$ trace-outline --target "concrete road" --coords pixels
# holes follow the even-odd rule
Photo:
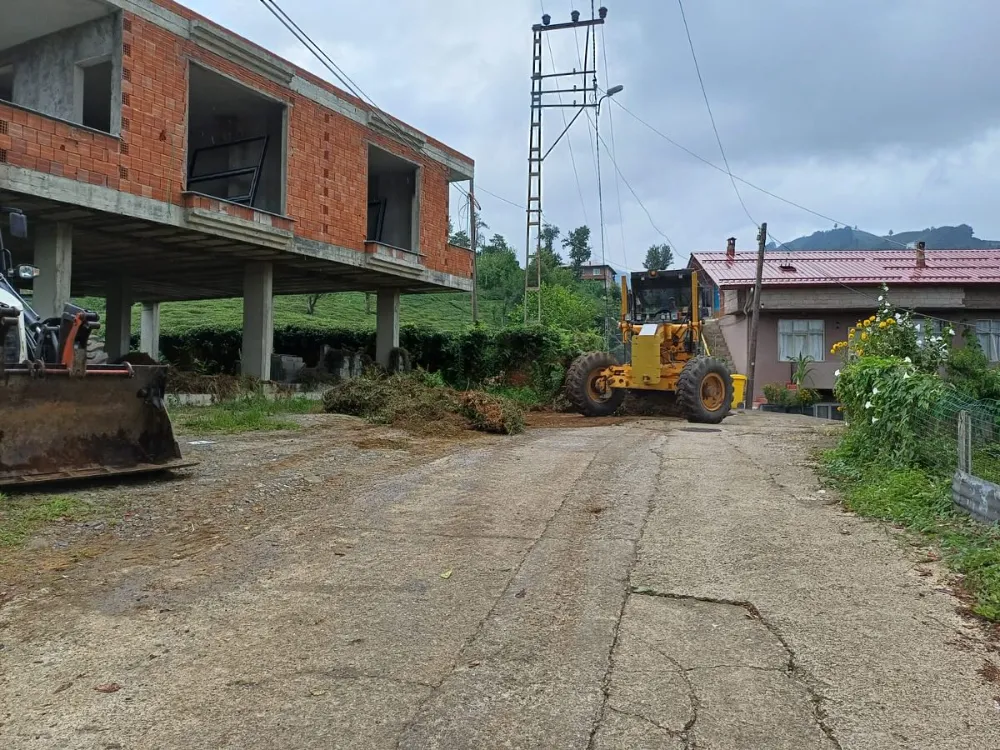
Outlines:
[[[741,415],[715,430],[659,420],[583,429],[538,430],[522,437],[473,445],[391,479],[372,479],[239,547],[203,554],[174,567],[124,569],[98,591],[66,599],[58,610],[40,594],[0,609],[0,748],[413,748],[628,748],[779,749],[1000,748],[1000,687],[979,676],[989,652],[978,627],[956,613],[957,602],[920,563],[922,552],[909,549],[879,526],[849,516],[822,490],[808,462],[817,437],[815,421],[771,415]],[[324,499],[320,473],[314,491]]]

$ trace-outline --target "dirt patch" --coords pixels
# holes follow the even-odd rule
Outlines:
[[[226,548],[256,536],[285,519],[341,501],[356,483],[375,474],[390,474],[445,455],[461,443],[491,440],[462,428],[457,439],[439,434],[414,441],[402,439],[397,431],[332,414],[302,415],[302,427],[293,433],[248,433],[204,436],[180,426],[177,436],[184,456],[199,461],[198,466],[175,473],[59,486],[49,490],[87,510],[82,516],[57,515],[15,545],[0,546],[0,606],[14,598],[47,588],[54,593],[53,606],[64,606],[76,597],[104,589],[130,569],[166,569],[211,550]],[[22,493],[12,497],[20,508],[36,503],[41,510],[52,504],[53,495]],[[211,566],[198,575],[214,575]]]
[[[1000,684],[1000,667],[999,667],[988,659],[984,660],[983,665],[977,670],[984,683],[995,684]]]
[[[382,437],[372,437],[359,440],[353,444],[363,450],[408,450],[412,444],[410,441],[401,439]]]

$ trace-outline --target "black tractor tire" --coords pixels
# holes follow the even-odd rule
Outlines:
[[[622,406],[626,393],[624,389],[611,389],[603,396],[598,394],[592,386],[593,381],[602,370],[617,364],[613,357],[605,352],[592,352],[577,357],[570,366],[567,372],[565,389],[567,398],[576,410],[585,416],[592,417],[611,416]]]
[[[718,424],[730,413],[734,389],[731,373],[725,363],[720,360],[705,356],[698,356],[688,361],[682,371],[676,389],[678,407],[689,422],[709,424]]]

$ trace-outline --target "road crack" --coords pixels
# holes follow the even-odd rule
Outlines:
[[[630,594],[662,598],[677,601],[693,601],[703,603],[743,608],[749,617],[764,626],[786,652],[787,660],[784,670],[776,670],[772,668],[758,668],[764,671],[778,671],[795,678],[804,690],[811,706],[814,721],[836,750],[842,750],[842,746],[828,720],[828,715],[824,705],[829,699],[814,685],[818,681],[797,663],[797,655],[794,649],[777,627],[767,619],[753,603],[745,600],[700,596],[661,591],[648,586],[631,586]],[[714,669],[723,668],[727,665],[699,668],[685,669],[668,655],[656,649],[662,655],[678,667],[680,672],[685,675],[699,669]]]
[[[653,510],[653,499],[650,495],[638,531],[632,543],[632,549],[623,584],[622,600],[617,612],[612,641],[610,645],[606,670],[602,680],[602,703],[595,717],[588,740],[588,750],[593,748],[597,735],[609,706],[612,674],[615,666],[614,655],[619,642],[622,620],[632,589],[630,581],[638,561],[640,546]],[[656,474],[658,487],[665,481],[665,455],[662,449],[657,450],[650,446],[649,450],[659,458],[659,464]],[[666,441],[666,434],[660,435],[661,441]]]

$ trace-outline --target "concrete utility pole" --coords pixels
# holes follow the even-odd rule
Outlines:
[[[478,311],[478,285],[477,262],[477,249],[478,245],[476,203],[474,189],[474,178],[469,180],[469,205],[470,227],[469,231],[470,243],[472,254],[472,312],[473,324],[477,323],[479,318]]]
[[[755,382],[756,355],[757,349],[761,293],[765,248],[767,240],[767,223],[765,222],[760,225],[758,236],[758,254],[756,270],[748,356],[748,374],[747,389],[745,405],[747,409],[752,409],[753,405]]]

